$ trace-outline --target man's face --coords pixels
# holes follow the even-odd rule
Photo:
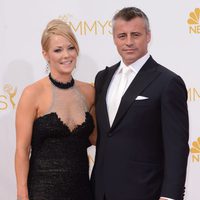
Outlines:
[[[114,42],[116,46],[118,51],[122,58],[124,63],[127,65],[129,65],[133,63],[146,54],[148,49],[148,44],[151,38],[151,33],[147,30],[146,25],[144,19],[140,18],[141,17],[137,17],[129,21],[126,21],[120,18],[115,20],[114,24],[113,35]]]

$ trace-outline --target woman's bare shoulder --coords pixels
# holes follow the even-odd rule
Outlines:
[[[24,88],[22,93],[22,97],[27,98],[29,98],[33,100],[35,99],[44,92],[45,88],[45,86],[48,84],[46,76],[45,78],[43,78],[29,85]]]
[[[92,83],[83,82],[83,81],[76,80],[76,83],[78,87],[88,95],[89,95],[93,96],[95,91],[94,87]]]
[[[95,91],[94,87],[92,83],[83,82],[78,80],[75,81],[77,82],[75,82],[78,88],[80,88],[81,92],[85,95],[88,101],[90,108],[94,103],[95,95]]]

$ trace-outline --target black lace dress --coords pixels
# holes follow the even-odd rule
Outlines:
[[[29,200],[92,200],[92,198],[89,183],[89,165],[87,153],[88,141],[89,136],[93,130],[94,126],[92,117],[87,110],[85,101],[78,89],[74,86],[66,90],[60,89],[56,87],[52,86],[52,105],[48,112],[36,119],[33,126],[32,143],[32,148],[30,160],[30,166],[28,178],[28,184]]]

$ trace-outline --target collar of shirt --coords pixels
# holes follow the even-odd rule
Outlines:
[[[150,55],[148,52],[147,54],[146,54],[135,62],[130,65],[126,66],[123,61],[122,58],[120,64],[120,65],[116,72],[116,74],[120,73],[122,72],[122,68],[127,67],[129,67],[134,74],[136,75],[148,59],[149,59]]]
[[[118,86],[120,79],[120,77],[122,70],[123,67],[130,67],[132,73],[129,73],[128,78],[126,85],[124,89],[124,93],[125,92],[137,74],[142,67],[148,59],[151,56],[148,53],[147,54],[143,56],[143,57],[139,59],[135,62],[128,66],[127,66],[121,61],[120,65],[113,76],[111,81],[109,85],[106,97],[107,104],[109,105],[113,102],[111,100],[114,94],[114,92]]]

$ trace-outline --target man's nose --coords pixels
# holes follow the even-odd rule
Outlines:
[[[130,36],[129,35],[126,39],[126,45],[131,46],[134,44],[134,41],[132,37]]]

